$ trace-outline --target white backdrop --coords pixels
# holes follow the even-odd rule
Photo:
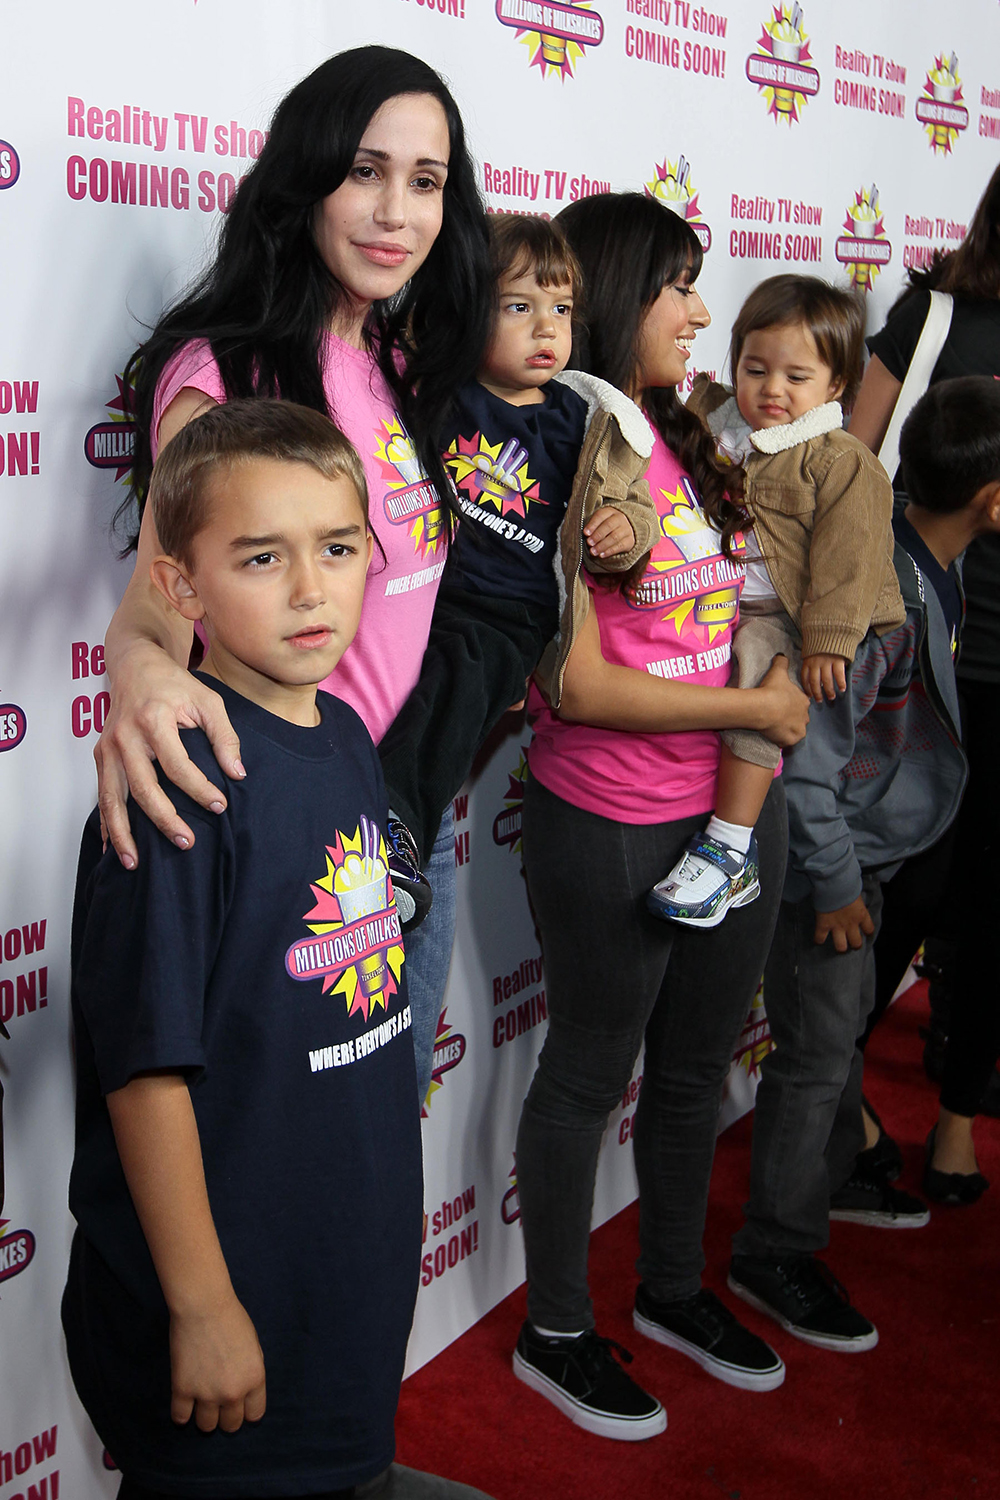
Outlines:
[[[0,830],[0,1014],[11,1034],[0,1046],[6,1127],[7,1191],[0,1254],[0,1500],[63,1500],[112,1492],[98,1442],[70,1389],[57,1313],[71,1228],[64,1200],[73,1140],[67,960],[72,882],[80,828],[95,795],[91,750],[108,701],[100,642],[127,575],[107,535],[130,451],[117,376],[146,325],[209,255],[220,216],[282,93],[332,51],[372,40],[410,48],[447,75],[465,116],[489,207],[549,213],[591,191],[645,188],[688,216],[708,250],[700,287],[716,321],[697,341],[696,366],[721,374],[731,317],[749,286],[782,267],[850,278],[868,290],[871,327],[879,326],[907,267],[958,241],[996,159],[1000,128],[1000,11],[995,0],[971,0],[947,10],[926,0],[807,0],[774,8],[763,0],[596,0],[572,4],[493,0],[111,0],[9,0],[0,51],[0,205],[5,303],[0,342]],[[513,1148],[517,1113],[545,1027],[545,983],[517,858],[524,731],[503,741],[457,813],[461,924],[425,1126],[427,1231],[411,1368],[428,1359],[523,1279]],[[634,1196],[629,1137],[636,1084],[610,1122],[595,1217],[602,1220]],[[749,1018],[734,1071],[728,1118],[748,1106],[767,1031],[759,1007]]]

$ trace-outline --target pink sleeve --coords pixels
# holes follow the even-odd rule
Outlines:
[[[184,388],[195,388],[220,403],[226,400],[224,384],[209,345],[204,339],[185,343],[167,362],[157,383],[154,402],[151,436],[152,458],[157,456],[159,427],[163,414],[174,398]]]

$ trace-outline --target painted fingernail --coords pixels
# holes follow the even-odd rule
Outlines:
[[[225,804],[219,800],[215,800],[209,804],[209,809],[217,814],[222,813],[225,809]]]
[[[183,835],[177,835],[173,840],[176,846],[180,848],[185,849],[189,847],[189,839]]]

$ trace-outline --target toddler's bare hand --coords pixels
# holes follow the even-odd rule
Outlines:
[[[617,556],[628,552],[635,546],[635,533],[626,516],[619,510],[610,506],[601,506],[594,512],[583,531],[590,552],[594,557]]]
[[[803,690],[817,703],[823,702],[824,698],[832,702],[838,694],[846,692],[846,659],[838,655],[823,653],[816,653],[802,658],[801,679]]]

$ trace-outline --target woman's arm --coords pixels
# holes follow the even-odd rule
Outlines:
[[[198,1129],[187,1083],[179,1074],[139,1074],[124,1087],[108,1094],[106,1100],[126,1181],[151,1254],[170,1316],[171,1417],[182,1425],[193,1415],[201,1431],[232,1431],[263,1416],[266,1403],[264,1361],[253,1324],[234,1291],[213,1220],[206,1185]]]
[[[177,733],[178,727],[203,727],[222,768],[229,777],[240,778],[244,773],[239,760],[239,741],[227,719],[220,696],[200,683],[187,670],[193,630],[152,585],[149,572],[151,560],[162,552],[151,509],[147,506],[142,521],[134,571],[106,636],[106,661],[113,703],[95,752],[103,829],[126,868],[135,868],[138,854],[130,832],[126,803],[129,790],[160,831],[182,849],[194,844],[194,832],[178,815],[157,781],[152,762],[158,761],[169,779],[206,809],[221,812],[226,805],[218,790],[190,763]],[[199,390],[184,387],[166,409],[158,429],[161,449],[185,424],[217,403]]]
[[[902,383],[894,377],[876,355],[872,355],[867,366],[848,426],[848,431],[877,455],[887,430]]]
[[[562,718],[603,728],[647,732],[740,728],[757,730],[780,746],[790,746],[805,737],[810,701],[788,677],[786,657],[778,657],[757,689],[714,687],[665,680],[636,669],[607,662],[602,653],[599,626],[595,610],[591,608],[568,657],[559,712]]]

